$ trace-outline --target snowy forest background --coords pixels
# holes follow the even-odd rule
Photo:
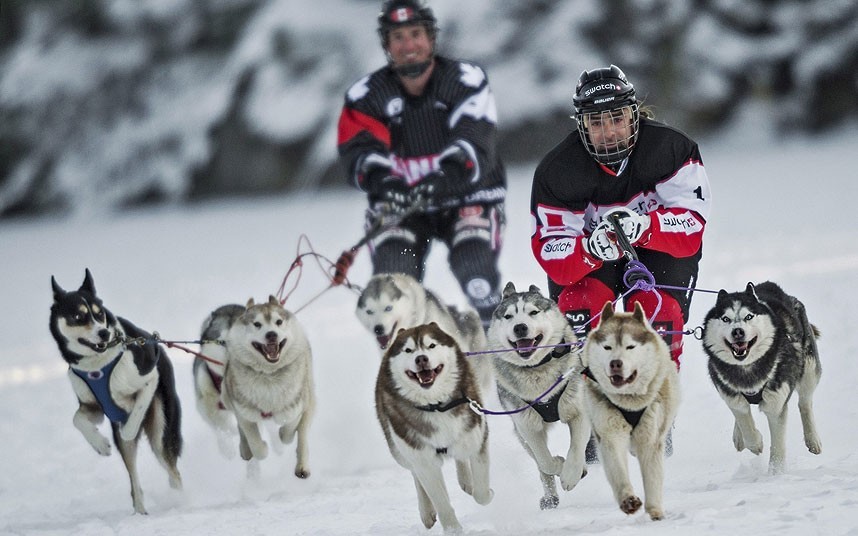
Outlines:
[[[385,62],[375,31],[378,0],[4,0],[0,2],[0,217],[40,214],[96,215],[115,209],[233,195],[259,194],[344,186],[335,151],[335,128],[343,93],[352,81]],[[754,128],[786,134],[820,133],[854,119],[858,113],[858,3],[849,0],[565,0],[435,0],[430,3],[440,22],[439,50],[486,66],[500,109],[501,150],[508,164],[532,162],[567,130],[571,94],[580,71],[613,62],[621,66],[659,117],[697,137],[718,134],[749,102],[771,109]]]

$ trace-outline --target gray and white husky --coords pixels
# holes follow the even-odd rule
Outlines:
[[[377,416],[392,456],[399,465],[411,471],[417,492],[419,514],[424,527],[431,528],[438,518],[445,531],[460,531],[461,527],[450,501],[441,466],[446,456],[456,460],[457,475],[460,487],[480,505],[488,504],[494,496],[489,484],[488,428],[484,417],[469,409],[470,402],[481,403],[479,387],[456,341],[435,323],[399,331],[382,358],[375,390]]]
[[[821,365],[816,343],[819,332],[809,321],[803,303],[787,294],[775,283],[765,282],[758,285],[749,283],[744,291],[731,293],[721,289],[715,305],[705,317],[702,342],[704,350],[709,357],[708,366],[711,380],[735,417],[733,441],[737,451],[747,449],[757,455],[763,451],[763,437],[755,426],[750,405],[757,404],[768,420],[771,440],[769,472],[778,473],[784,470],[787,404],[793,392],[798,391],[798,402],[805,444],[811,453],[821,453],[821,442],[816,429],[811,399],[821,376]]]
[[[380,349],[384,351],[400,329],[406,329],[434,322],[445,332],[454,338],[462,352],[473,352],[485,350],[487,344],[484,330],[477,312],[468,306],[460,311],[457,307],[445,305],[438,297],[410,275],[395,273],[381,273],[372,277],[359,297],[356,307],[356,315],[363,326],[375,337]],[[492,384],[490,360],[483,356],[468,357],[468,364],[474,368],[482,388],[489,388]]]
[[[108,456],[111,452],[110,442],[97,428],[106,415],[110,422],[113,438],[130,478],[133,507],[136,513],[146,514],[143,493],[136,467],[137,449],[141,431],[145,432],[156,458],[167,471],[171,488],[181,489],[183,483],[176,464],[182,449],[180,403],[176,391],[172,365],[163,347],[155,342],[152,335],[123,318],[114,316],[97,296],[93,278],[87,268],[83,284],[75,291],[65,291],[52,276],[53,301],[50,317],[50,329],[62,356],[69,366],[68,376],[79,404],[72,422],[99,455]]]
[[[259,304],[250,299],[239,316],[236,309],[217,309],[226,312],[219,318],[229,324],[228,330],[217,337],[225,341],[226,359],[221,396],[224,407],[235,414],[239,436],[239,452],[243,460],[262,460],[268,456],[268,445],[261,437],[260,426],[270,421],[279,426],[279,439],[286,445],[297,436],[297,459],[294,474],[300,478],[307,478],[310,474],[308,463],[308,432],[315,406],[310,345],[302,328],[292,313],[283,308],[275,296],[270,296],[267,302]]]
[[[615,498],[623,512],[630,514],[637,512],[642,504],[630,483],[627,458],[629,451],[638,458],[645,494],[645,510],[654,521],[664,518],[663,495],[665,441],[677,413],[680,399],[678,374],[667,344],[648,322],[638,302],[633,313],[615,313],[609,301],[601,312],[599,325],[589,335],[583,349],[582,360],[585,367],[585,398],[587,410],[599,448],[600,459]]]
[[[536,286],[531,285],[526,292],[518,292],[511,281],[504,289],[501,302],[495,310],[488,331],[489,346],[492,350],[505,349],[510,351],[492,353],[499,399],[505,410],[512,411],[532,404],[529,408],[511,415],[517,437],[527,452],[537,464],[544,492],[539,504],[542,509],[555,508],[559,503],[554,475],[559,475],[563,490],[571,490],[586,473],[584,451],[590,432],[589,422],[584,411],[580,361],[576,349],[577,337],[555,302],[543,296]],[[569,428],[570,442],[566,458],[552,455],[548,447],[547,438],[549,427],[558,420]]]

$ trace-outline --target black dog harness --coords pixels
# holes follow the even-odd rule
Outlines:
[[[101,407],[103,412],[111,422],[125,424],[128,418],[127,412],[118,406],[111,396],[109,389],[109,381],[116,365],[124,352],[99,370],[87,372],[71,368],[69,369],[84,381],[94,396]]]
[[[526,401],[542,418],[544,422],[551,423],[559,421],[559,401],[569,383],[568,383],[561,389],[550,399],[546,401]],[[571,350],[570,346],[566,345],[565,339],[562,339],[553,352],[547,355],[543,360],[529,368],[533,368],[541,366],[548,363],[553,359],[558,359],[568,354]]]

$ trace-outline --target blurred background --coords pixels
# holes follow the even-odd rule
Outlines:
[[[131,207],[185,203],[229,196],[254,196],[347,188],[336,157],[336,125],[344,93],[354,81],[385,63],[375,28],[381,0],[0,0],[0,221],[28,217],[91,217]],[[440,53],[477,62],[486,68],[498,103],[501,152],[508,166],[535,162],[570,130],[571,96],[580,71],[613,63],[621,67],[659,118],[699,139],[716,138],[727,132],[756,136],[816,136],[858,121],[858,1],[841,0],[431,0],[441,31],[437,44]]]

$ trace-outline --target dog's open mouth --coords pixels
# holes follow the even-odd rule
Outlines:
[[[523,338],[515,341],[509,340],[509,344],[514,348],[520,357],[527,359],[535,353],[539,344],[543,340],[543,335],[539,334],[536,338]]]
[[[389,344],[397,330],[398,323],[396,323],[388,334],[378,335],[376,339],[379,345],[380,349],[386,350]]]
[[[735,359],[740,360],[740,361],[744,359],[748,356],[750,350],[757,341],[757,337],[755,337],[749,341],[733,341],[735,342],[726,341],[732,352]]]
[[[102,353],[106,351],[112,345],[110,340],[106,341],[102,341],[97,343],[94,343],[88,340],[83,338],[79,338],[78,341],[81,344],[89,348],[97,353]]]
[[[280,353],[286,342],[285,338],[279,342],[273,341],[263,344],[258,342],[252,342],[253,347],[270,363],[276,363],[279,359]]]
[[[633,371],[631,375],[627,377],[623,377],[622,375],[616,374],[609,377],[612,386],[618,388],[624,385],[633,383],[635,380],[637,375],[637,371]]]
[[[418,383],[422,388],[428,388],[432,386],[437,376],[441,372],[445,365],[441,364],[433,369],[425,369],[415,372],[406,369],[407,376]]]

